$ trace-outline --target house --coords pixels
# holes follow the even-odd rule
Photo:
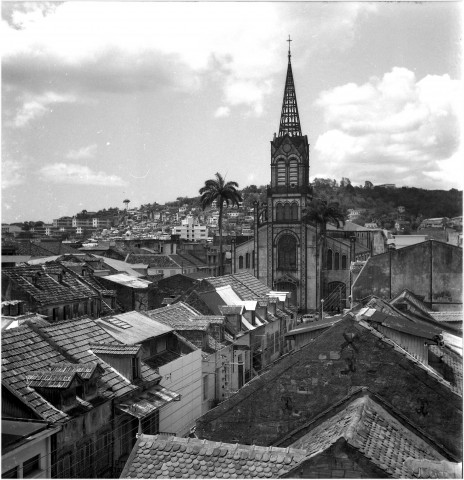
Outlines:
[[[280,478],[462,478],[462,464],[451,459],[440,445],[427,439],[421,431],[405,421],[396,410],[366,389],[358,388],[350,395],[315,419],[293,432],[276,445],[272,446],[247,445],[203,439],[140,435],[122,473],[122,478],[177,478],[183,474],[189,478],[203,478],[210,476],[225,478],[261,478],[265,477]]]
[[[369,258],[354,281],[352,288],[352,302],[355,303],[372,294],[388,300],[394,298],[402,291],[406,289],[423,298],[430,310],[438,311],[451,310],[462,310],[462,248],[433,240],[412,245],[396,250],[391,249],[386,253],[374,256]]]
[[[61,430],[61,426],[52,427],[49,423],[40,421],[32,421],[24,419],[8,419],[2,418],[2,468],[2,478],[51,478],[52,474],[52,460],[54,457],[54,447],[56,444],[56,435]]]
[[[2,333],[2,416],[44,421],[63,428],[56,434],[56,442],[53,447],[52,478],[92,478],[113,477],[119,474],[135,441],[135,434],[139,428],[147,433],[159,433],[159,411],[167,404],[178,399],[178,394],[161,386],[162,376],[141,360],[141,345],[128,346],[117,341],[92,319],[83,317],[77,320],[62,321],[52,324],[33,322]]]
[[[183,273],[183,267],[174,261],[169,255],[159,254],[132,254],[132,253],[127,256],[126,261],[127,263],[140,264],[144,264],[148,266],[147,271],[147,275],[163,274],[164,278],[177,274]]]
[[[176,331],[165,322],[159,321],[165,318],[178,318],[177,312],[191,315],[195,313],[185,305],[176,306],[163,308],[142,313],[132,312],[100,319],[96,321],[106,332],[120,342],[128,346],[141,345],[141,360],[161,374],[165,386],[179,395],[179,399],[168,406],[159,414],[159,431],[172,433],[181,436],[186,435],[194,425],[195,421],[201,414],[201,393],[202,389],[201,350],[185,338],[178,335]]]
[[[358,320],[349,311],[343,318],[302,348],[281,358],[230,398],[202,416],[197,423],[196,433],[199,437],[212,441],[266,445],[279,445],[286,438],[309,422],[317,419],[360,387],[367,387],[371,393],[381,398],[384,405],[390,405],[397,411],[396,415],[413,425],[415,429],[439,446],[448,461],[461,461],[462,449],[462,395],[439,372],[424,364],[395,342],[363,320]]]
[[[24,300],[26,311],[45,315],[51,320],[55,321],[87,315],[98,317],[102,311],[110,311],[114,306],[115,293],[110,290],[105,290],[92,277],[84,278],[57,262],[51,262],[43,265],[23,266],[2,269],[2,300]]]
[[[138,277],[134,277],[125,273],[116,273],[118,274],[107,275],[99,278],[100,282],[109,289],[116,291],[116,299],[125,311],[137,310],[138,311],[151,309],[154,305],[154,286],[152,282]]]

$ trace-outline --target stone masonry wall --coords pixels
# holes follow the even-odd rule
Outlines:
[[[455,394],[446,386],[369,330],[348,317],[322,334],[300,350],[283,359],[268,372],[251,381],[234,396],[199,419],[197,423],[197,433],[200,438],[235,443],[270,445],[331,407],[353,391],[354,387],[366,386],[374,393],[378,394],[412,422],[456,455],[461,456],[462,436],[462,398]]]

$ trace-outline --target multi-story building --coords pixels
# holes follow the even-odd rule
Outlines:
[[[187,218],[182,221],[180,226],[177,226],[172,229],[172,235],[179,235],[181,239],[191,241],[206,240],[208,236],[208,229],[205,225],[200,225],[193,216],[187,216]]]

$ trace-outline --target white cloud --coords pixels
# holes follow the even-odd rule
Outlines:
[[[24,127],[33,120],[41,117],[53,111],[53,105],[60,103],[72,103],[76,102],[75,96],[58,94],[53,92],[48,92],[34,97],[27,95],[28,98],[24,100],[22,105],[14,118],[13,122],[16,127]]]
[[[127,185],[126,181],[115,175],[92,171],[89,167],[76,164],[55,163],[42,167],[40,170],[41,177],[45,180],[53,183],[62,184],[88,185],[109,186],[113,187]]]
[[[66,158],[73,160],[77,160],[94,158],[96,154],[97,150],[97,146],[96,144],[92,144],[84,147],[82,147],[76,150],[71,150],[66,154]]]
[[[394,182],[401,178],[404,185],[408,181],[410,186],[425,181],[430,188],[441,188],[447,186],[445,170],[451,166],[449,162],[459,145],[459,131],[457,106],[461,104],[458,82],[447,75],[429,75],[418,81],[409,69],[395,67],[381,78],[372,78],[364,85],[347,84],[321,93],[315,104],[323,110],[327,130],[316,141],[315,149],[319,154],[321,164],[328,164],[331,177],[340,171],[350,172],[350,179],[360,183],[367,179],[377,183]]]
[[[24,178],[22,172],[22,167],[20,162],[14,160],[8,159],[2,160],[1,185],[2,189],[11,188],[9,187],[17,186],[24,183]]]
[[[51,81],[65,89],[100,89],[126,91],[162,88],[167,85],[189,91],[199,88],[203,81],[205,72],[212,73],[223,89],[223,107],[245,107],[253,114],[260,115],[263,110],[264,98],[272,92],[271,76],[282,70],[282,59],[285,49],[284,38],[291,32],[304,32],[295,40],[312,48],[348,48],[356,32],[355,24],[366,13],[376,9],[372,4],[339,4],[336,8],[323,4],[318,7],[318,14],[314,16],[301,15],[305,6],[264,2],[66,2],[56,5],[33,3],[27,7],[18,7],[2,25],[4,76],[5,82],[19,82],[32,89]]]
[[[230,114],[230,108],[226,106],[220,106],[215,112],[214,116],[217,118],[228,117]]]

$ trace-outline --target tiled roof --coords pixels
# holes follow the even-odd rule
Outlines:
[[[34,388],[37,387],[49,388],[64,389],[68,388],[72,383],[77,375],[77,372],[59,372],[48,370],[36,370],[26,375],[26,380],[29,386]]]
[[[48,242],[50,241],[40,243],[26,242],[20,241],[22,242],[16,242],[17,248],[17,254],[24,255],[29,255],[33,257],[46,257],[54,255],[61,255],[67,253],[79,253],[76,249],[60,242]]]
[[[440,363],[447,367],[452,373],[452,379],[449,380],[453,390],[457,393],[462,396],[463,390],[463,364],[462,357],[456,353],[445,346],[441,347],[437,345],[429,345],[429,351],[438,358]]]
[[[154,268],[182,268],[167,255],[147,254],[134,254],[130,253],[126,259],[126,262],[133,264],[141,264],[148,265]]]
[[[171,324],[171,322],[189,322],[191,318],[192,318],[199,314],[195,309],[186,304],[182,302],[178,302],[164,307],[152,310],[144,311],[144,314],[148,316],[152,319],[174,328]]]
[[[184,268],[195,268],[202,267],[206,266],[206,263],[202,262],[188,254],[172,254],[168,256],[176,263]]]
[[[82,379],[86,380],[91,378],[95,371],[104,372],[103,368],[96,362],[88,362],[86,363],[78,363],[74,364],[70,363],[58,363],[50,365],[50,370],[54,372],[73,373],[77,373]]]
[[[307,454],[302,450],[273,447],[263,447],[251,445],[230,444],[190,438],[170,437],[159,435],[141,435],[137,441],[120,477],[123,478],[276,478],[285,473],[300,463]]]
[[[27,384],[26,375],[37,369],[45,369],[51,364],[58,362],[63,362],[67,360],[37,333],[25,325],[20,327],[2,332],[2,383],[16,396],[35,412],[41,419],[53,422],[68,418],[66,414],[57,409]]]
[[[137,388],[91,351],[90,344],[101,343],[107,343],[115,345],[121,345],[110,335],[94,320],[87,318],[82,318],[78,320],[68,320],[55,323],[47,327],[40,328],[46,336],[56,343],[77,363],[97,362],[104,368],[105,372],[102,376],[103,387],[107,389],[106,396],[116,395],[118,397],[136,389]],[[141,362],[141,375],[144,381],[150,381],[155,380],[160,377],[154,370],[150,368],[143,362]]]
[[[231,286],[233,290],[237,293],[241,300],[255,300],[259,297],[265,296],[265,295],[272,290],[251,274],[247,272],[242,272],[231,275],[226,275],[219,277],[210,277],[206,279],[210,284],[216,288],[227,286]]]
[[[403,465],[406,458],[435,460],[439,461],[445,459],[440,453],[420,438],[411,428],[407,428],[375,401],[366,395],[350,402],[344,409],[318,424],[305,435],[291,445],[291,447],[306,450],[310,458],[326,450],[338,440],[343,437],[348,444],[356,449],[389,476],[396,478],[408,478],[408,469]]]
[[[178,252],[176,255],[182,259],[186,259],[187,260],[192,264],[198,267],[204,267],[208,265],[206,263],[195,256],[187,252]]]
[[[83,282],[73,273],[66,270],[58,263],[53,262],[45,265],[16,267],[2,269],[2,274],[10,279],[24,291],[28,293],[39,305],[46,305],[58,303],[67,303],[98,296],[97,292]],[[62,284],[52,276],[62,275]],[[32,279],[36,277],[36,284]]]
[[[463,311],[445,311],[439,312],[429,311],[428,313],[438,322],[450,322],[454,323],[455,322],[460,322],[462,325],[463,319]]]
[[[110,355],[137,355],[141,348],[141,344],[135,345],[118,344],[102,343],[93,343],[93,342],[88,344],[93,353],[97,355],[101,354]]]
[[[222,305],[218,307],[220,312],[225,315],[230,314],[236,314],[241,315],[244,309],[244,305]]]

